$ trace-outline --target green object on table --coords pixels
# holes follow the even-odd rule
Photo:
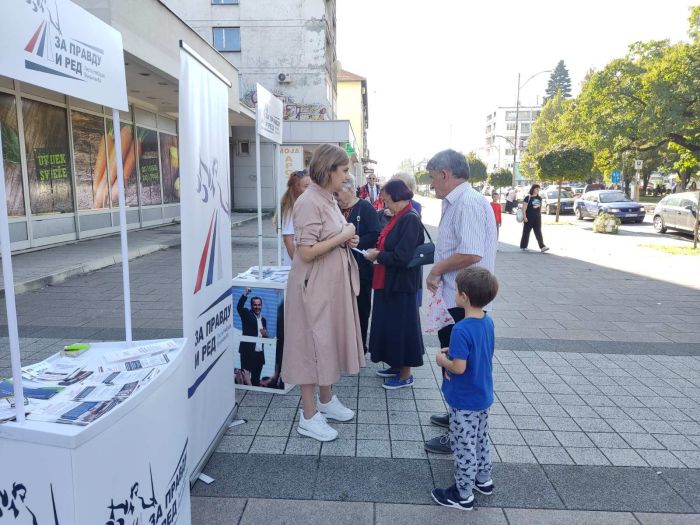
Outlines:
[[[83,351],[89,349],[90,345],[87,343],[75,343],[64,347],[64,351],[68,352]]]

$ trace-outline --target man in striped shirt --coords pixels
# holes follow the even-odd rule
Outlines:
[[[427,288],[434,293],[442,283],[442,294],[444,302],[455,322],[462,320],[465,314],[464,309],[457,306],[455,301],[456,289],[455,278],[459,271],[472,265],[484,267],[494,274],[497,239],[497,230],[494,214],[488,201],[468,183],[469,175],[469,166],[465,156],[456,151],[449,149],[438,153],[428,162],[427,167],[436,196],[442,200],[442,213],[438,231],[435,255],[435,264],[426,279]],[[425,448],[428,452],[447,454],[451,453],[447,434],[426,441]],[[449,325],[438,332],[441,348],[448,348],[453,325]],[[431,423],[445,428],[449,428],[449,418],[447,414],[431,415]],[[487,305],[484,310],[489,310],[491,305]]]

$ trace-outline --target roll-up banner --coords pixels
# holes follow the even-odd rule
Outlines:
[[[183,327],[190,370],[187,394],[189,400],[191,480],[196,477],[233,413],[235,402],[232,341],[233,325],[231,291],[232,269],[228,124],[228,86],[225,79],[183,42],[180,51],[180,76],[179,83],[181,228]]]

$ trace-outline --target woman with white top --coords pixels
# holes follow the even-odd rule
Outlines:
[[[285,250],[283,250],[282,264],[285,266],[291,266],[295,251],[294,232],[292,217],[292,211],[295,203],[298,198],[307,188],[312,181],[306,169],[292,172],[289,176],[287,184],[287,188],[281,199],[282,235]]]

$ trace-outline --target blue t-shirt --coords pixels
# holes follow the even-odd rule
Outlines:
[[[467,361],[467,367],[463,374],[457,375],[447,372],[451,380],[443,379],[442,391],[446,400],[450,407],[461,410],[476,411],[485,410],[491,406],[494,400],[493,387],[493,369],[492,360],[494,352],[494,325],[492,319],[486,314],[483,319],[466,318],[458,322],[453,328],[451,335],[449,349],[449,358],[454,359],[462,359]]]

